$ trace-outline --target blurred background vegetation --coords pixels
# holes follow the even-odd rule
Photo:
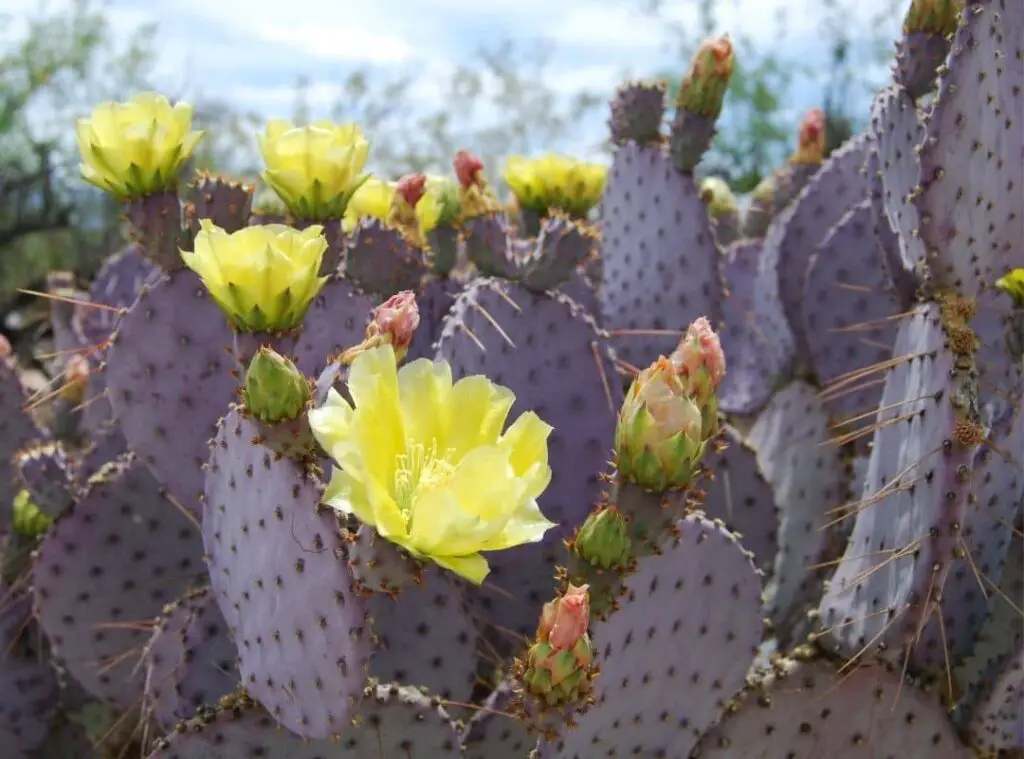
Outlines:
[[[47,271],[67,268],[85,276],[123,240],[118,207],[78,179],[75,143],[68,137],[73,119],[104,99],[121,99],[140,89],[159,88],[154,81],[156,26],[138,26],[126,42],[111,30],[110,9],[97,0],[78,0],[58,10],[26,7],[27,22],[0,44],[0,317],[18,303],[18,288],[39,288]],[[609,91],[580,91],[570,98],[560,97],[550,88],[552,47],[542,40],[504,40],[479,50],[476,57],[455,70],[432,111],[412,110],[407,95],[420,84],[413,74],[384,80],[371,68],[354,69],[339,84],[331,118],[358,121],[373,140],[373,170],[391,176],[418,170],[446,171],[451,154],[469,146],[494,168],[509,153],[536,153],[563,140],[581,120],[603,120]],[[831,148],[859,129],[866,116],[866,94],[881,85],[891,48],[890,24],[864,17],[855,0],[819,0],[814,9],[830,59],[808,61],[788,46],[786,5],[780,2],[773,44],[760,47],[744,37],[734,38],[740,64],[734,76],[719,138],[703,169],[726,178],[738,192],[748,192],[783,159],[791,148],[798,118],[786,101],[796,76],[820,91],[818,103],[827,111]],[[172,97],[188,97],[206,133],[194,167],[254,178],[258,171],[253,151],[239,149],[259,126],[260,118],[198,91],[165,93]],[[720,31],[717,12],[727,0],[673,0],[697,6],[699,23],[685,27],[664,19],[671,70],[623,72],[630,75],[678,80],[700,38]],[[629,4],[633,11],[662,20],[665,9],[660,0],[594,0]],[[294,120],[310,119],[307,78],[295,81]],[[885,10],[889,22],[900,15],[903,3],[893,0]],[[502,117],[489,123],[474,116],[498,108]],[[848,33],[857,29],[856,51]]]

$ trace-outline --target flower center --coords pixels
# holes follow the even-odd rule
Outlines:
[[[411,530],[415,504],[417,497],[428,491],[444,486],[455,472],[455,467],[449,460],[453,451],[446,451],[444,456],[438,454],[436,439],[428,447],[419,443],[409,446],[405,453],[398,455],[395,474],[394,491],[395,500],[405,519],[407,529]]]

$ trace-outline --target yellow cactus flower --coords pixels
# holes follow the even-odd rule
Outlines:
[[[394,199],[397,182],[388,182],[371,175],[354,193],[346,209],[342,228],[349,233],[354,228],[360,219],[368,218],[387,221]],[[414,209],[423,234],[427,234],[443,222],[449,222],[458,214],[458,201],[457,192],[453,182],[446,177],[438,175],[427,175],[426,191]]]
[[[80,171],[84,179],[121,200],[136,199],[172,188],[184,163],[190,158],[204,132],[192,130],[193,107],[185,103],[171,104],[165,96],[146,91],[123,103],[105,102],[96,107],[89,117],[76,120],[76,134],[81,160]]]
[[[266,168],[260,176],[278,195],[295,217],[308,221],[327,221],[342,218],[352,195],[368,177],[363,171],[369,152],[369,143],[356,123],[336,124],[326,121],[319,121],[307,126],[299,127],[286,120],[271,120],[258,138],[259,146]]]
[[[553,525],[540,511],[536,500],[550,483],[547,441],[552,428],[532,412],[523,413],[506,431],[501,431],[515,399],[512,392],[479,375],[466,377],[454,383],[448,362],[420,359],[398,368],[393,347],[386,345],[358,355],[350,369],[348,384],[354,407],[332,390],[325,404],[307,415],[315,438],[337,464],[324,497],[324,503],[373,527],[380,535],[420,559],[432,561],[480,585],[490,570],[481,552],[501,550],[540,540]]]
[[[301,324],[310,304],[328,279],[317,275],[328,244],[319,225],[299,230],[280,224],[249,226],[230,234],[204,218],[194,242],[194,251],[180,251],[185,265],[197,273],[212,296],[236,329],[253,332],[287,330]]]
[[[1017,306],[1024,306],[1024,268],[1015,268],[996,281],[995,286],[1009,295]]]
[[[608,167],[602,164],[584,162],[565,156],[551,154],[531,159],[518,156],[509,157],[503,171],[503,176],[521,207],[543,214],[552,209],[556,209],[578,216],[585,216],[601,199],[607,177]]]

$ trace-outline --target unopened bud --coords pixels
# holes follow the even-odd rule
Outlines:
[[[70,403],[79,404],[83,402],[91,369],[89,360],[84,355],[74,354],[67,359],[64,370],[64,382],[58,394],[59,398]]]
[[[819,108],[813,108],[805,112],[798,131],[797,149],[790,159],[791,163],[806,165],[820,164],[823,160],[826,140],[826,116],[823,110]]]
[[[422,173],[415,173],[404,176],[400,179],[396,186],[396,195],[401,196],[410,207],[415,208],[425,193],[427,181],[426,175]]]
[[[728,35],[706,39],[700,45],[694,57],[689,71],[680,86],[676,100],[677,108],[684,109],[716,120],[720,114],[735,65],[735,59],[733,46]]]
[[[588,634],[589,618],[589,585],[575,586],[570,584],[563,596],[545,604],[538,627],[536,640],[527,653],[521,678],[525,689],[549,705],[564,705],[580,702],[590,690],[595,672],[592,645]]]
[[[308,381],[290,360],[265,345],[259,349],[252,359],[247,370],[243,387],[243,396],[246,409],[261,421],[275,423],[300,417],[312,395]]]
[[[719,177],[707,177],[701,185],[701,199],[708,207],[710,215],[714,218],[720,218],[725,215],[736,211],[738,207],[735,196],[727,183]]]
[[[396,294],[375,308],[362,343],[346,350],[338,359],[341,364],[350,364],[359,354],[383,345],[392,345],[397,361],[402,361],[406,355],[420,321],[418,306],[414,291],[406,290]]]
[[[701,409],[690,395],[673,362],[662,356],[653,364],[639,373],[627,394],[619,414],[616,432],[616,451],[619,474],[625,481],[634,482],[644,489],[660,492],[689,487],[696,472],[704,449],[703,420]]]
[[[575,586],[570,584],[563,596],[545,604],[538,627],[537,639],[549,643],[556,651],[570,648],[581,638],[587,634],[589,623],[589,585]]]
[[[631,554],[631,545],[629,525],[624,514],[612,505],[599,508],[591,513],[580,528],[573,543],[574,552],[593,566],[602,569],[625,569],[630,562]]]
[[[456,154],[453,160],[453,169],[459,183],[463,189],[467,189],[476,184],[482,179],[481,175],[484,167],[482,160],[467,150],[459,150]]]

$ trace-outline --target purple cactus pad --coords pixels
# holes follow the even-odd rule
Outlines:
[[[808,182],[795,199],[773,222],[765,238],[761,262],[762,273],[774,270],[778,278],[781,303],[796,340],[797,355],[802,359],[808,356],[803,313],[806,276],[810,258],[830,230],[850,208],[868,195],[869,183],[863,169],[867,152],[867,136],[860,135],[847,142],[832,154]]]
[[[444,710],[418,691],[393,685],[368,686],[362,705],[359,725],[346,725],[338,740],[306,740],[284,730],[268,713],[248,703],[218,710],[208,709],[159,742],[149,759],[277,759],[455,759],[461,756],[457,730]]]
[[[912,645],[910,663],[943,671],[947,667],[943,647],[933,644],[942,634],[936,604],[962,545],[961,530],[967,518],[966,491],[972,480],[968,459],[966,481],[958,473],[965,456],[944,443],[953,435],[957,418],[951,400],[963,390],[951,380],[953,356],[946,348],[937,305],[927,303],[902,319],[893,354],[896,361],[887,372],[877,418],[868,423],[875,429],[862,499],[852,506],[857,518],[845,552],[828,584],[819,608],[824,645],[847,657],[884,649],[900,667],[905,661],[903,645],[910,639],[932,640],[932,645]]]
[[[273,452],[259,443],[259,427],[235,408],[220,422],[211,446],[206,482],[202,525],[212,588],[238,649],[242,684],[286,729],[309,739],[322,739],[341,733],[353,717],[363,689],[371,646],[365,603],[352,589],[352,578],[344,560],[334,512],[318,511],[322,489],[288,458],[275,459]]]
[[[604,280],[601,292],[603,322],[616,337],[614,344],[620,359],[641,368],[673,350],[688,325],[698,317],[707,316],[716,329],[721,323],[721,305],[724,289],[717,265],[720,254],[711,229],[709,216],[694,177],[676,171],[668,154],[660,147],[641,147],[632,142],[616,149],[602,204],[604,224],[603,237]]]
[[[21,380],[21,369],[14,357],[0,354],[0,533],[6,530],[12,515],[12,502],[18,490],[12,461],[17,452],[36,441],[47,437],[26,409],[29,403],[29,395]]]
[[[379,220],[367,218],[360,221],[352,233],[346,253],[345,276],[364,292],[386,298],[404,290],[418,290],[428,272],[427,258],[424,251],[409,243],[398,230]]]
[[[435,353],[435,345],[441,334],[445,318],[463,286],[454,280],[446,278],[430,282],[417,292],[416,301],[420,318],[420,323],[415,333],[406,358],[407,363],[419,358],[433,358]]]
[[[164,612],[145,651],[146,672],[145,691],[145,708],[161,726],[169,728],[181,720],[190,717],[192,713],[181,713],[176,688],[176,672],[185,655],[184,633],[204,596],[209,597],[208,588],[200,591],[187,593],[182,599],[165,607]]]
[[[721,520],[728,528],[736,533],[743,547],[753,554],[756,566],[767,575],[771,574],[776,557],[779,525],[779,511],[774,498],[773,490],[761,471],[755,451],[734,428],[724,424],[721,437],[709,443],[702,462],[710,477],[699,484],[705,491],[701,508],[709,518]]]
[[[808,269],[803,304],[805,331],[811,362],[823,391],[826,410],[836,424],[846,424],[838,430],[840,434],[863,425],[865,414],[873,413],[881,396],[883,379],[879,377],[850,381],[858,372],[890,358],[896,334],[899,305],[889,291],[880,249],[873,227],[873,214],[870,200],[864,200],[849,211],[826,236],[813,255]],[[868,439],[859,440],[860,447],[866,447]],[[834,383],[835,392],[828,392]]]
[[[828,662],[799,663],[785,660],[775,665],[775,671],[745,693],[740,705],[702,739],[694,754],[702,759],[876,759],[898,757],[902,759],[968,759],[970,753],[961,744],[940,702],[901,680],[898,670],[891,673],[880,667],[864,667],[840,673]]]
[[[522,759],[528,756],[537,743],[537,737],[528,730],[525,724],[510,713],[510,708],[515,702],[515,684],[509,681],[503,681],[490,695],[466,726],[463,734],[465,746],[464,759]]]
[[[766,601],[767,612],[782,646],[787,648],[809,605],[815,604],[820,596],[823,570],[820,566],[831,544],[830,533],[838,529],[840,509],[848,497],[847,474],[837,446],[831,440],[834,434],[816,389],[801,381],[795,381],[778,392],[759,416],[748,437],[757,454],[759,466],[771,485],[780,508],[779,548]]]
[[[14,463],[19,484],[28,491],[33,502],[43,513],[52,518],[57,516],[73,503],[74,474],[71,461],[62,444],[58,442],[47,442],[38,444],[22,450],[15,455]]]
[[[613,144],[621,147],[630,141],[640,145],[659,144],[664,140],[661,129],[666,109],[667,82],[661,81],[654,82],[632,81],[618,87],[610,103],[610,116],[608,124]]]
[[[722,304],[723,326],[719,334],[726,360],[727,371],[718,392],[720,410],[728,413],[749,414],[756,412],[768,401],[779,380],[786,377],[793,355],[793,337],[782,310],[781,302],[773,295],[777,281],[773,275],[767,281],[760,276],[759,264],[762,248],[761,241],[746,240],[737,243],[725,251],[721,264],[726,291]]]
[[[1024,266],[1024,238],[1021,215],[1024,195],[1021,167],[1024,162],[1024,126],[1021,122],[1024,92],[1024,7],[1015,0],[974,0],[964,12],[939,79],[938,91],[927,124],[927,137],[920,150],[920,186],[913,199],[920,219],[919,234],[928,253],[928,263],[936,285],[953,287],[965,297],[973,297],[1012,268]]]
[[[172,497],[191,512],[198,513],[203,486],[202,466],[207,458],[207,442],[214,433],[217,421],[234,398],[237,386],[235,363],[231,355],[232,335],[223,314],[193,271],[184,269],[143,288],[136,305],[123,317],[108,355],[105,373],[110,401],[130,448],[151,468]]]
[[[182,633],[183,655],[175,669],[174,678],[177,707],[180,720],[194,715],[200,706],[215,703],[223,696],[233,692],[238,686],[241,679],[236,663],[238,652],[213,593],[205,593],[196,599],[193,610]]]
[[[596,703],[578,718],[577,728],[565,732],[557,742],[539,744],[539,759],[589,759],[600,756],[686,757],[702,733],[720,717],[730,699],[741,689],[762,638],[761,581],[750,555],[724,526],[695,515],[679,521],[679,538],[665,543],[663,555],[641,558],[637,572],[626,580],[627,595],[620,599],[621,608],[605,622],[591,624],[591,638],[601,673],[595,684]]]
[[[308,376],[316,377],[327,365],[329,357],[360,343],[364,339],[366,327],[372,315],[374,303],[368,296],[359,292],[351,282],[336,276],[326,283],[307,311],[301,330],[292,350],[292,358],[299,370]]]
[[[130,453],[101,472],[91,483],[87,494],[55,523],[38,548],[33,569],[33,591],[36,615],[62,665],[93,695],[126,708],[135,705],[144,691],[145,670],[137,665],[149,633],[142,621],[157,618],[165,605],[185,593],[205,572],[198,529],[194,519],[166,499],[150,471]]]

